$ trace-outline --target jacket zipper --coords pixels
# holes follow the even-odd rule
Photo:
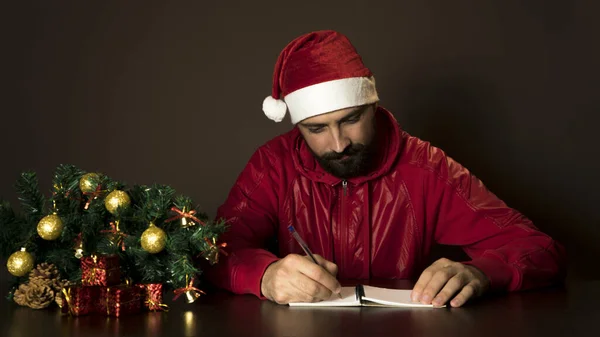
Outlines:
[[[347,181],[343,179],[342,184],[341,202],[340,209],[341,215],[340,224],[339,228],[341,232],[340,251],[340,257],[341,263],[340,268],[341,266],[344,270],[348,269],[343,267],[347,259],[347,255],[345,247],[347,246],[347,232],[348,230],[346,222],[347,222],[346,217],[347,185]]]

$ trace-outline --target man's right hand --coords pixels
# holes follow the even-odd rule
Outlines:
[[[272,301],[281,304],[287,304],[291,302],[316,302],[329,299],[334,293],[339,294],[341,290],[341,286],[336,278],[338,267],[333,263],[324,259],[318,255],[313,255],[319,264],[315,264],[310,258],[295,254],[291,254],[278,261],[273,263],[266,269],[261,282],[261,291],[264,296]]]

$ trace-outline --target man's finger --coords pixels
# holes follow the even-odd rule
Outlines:
[[[291,302],[313,302],[316,300],[311,296],[300,289],[290,282],[284,287],[278,289],[274,295],[273,300],[279,304],[288,304]]]
[[[412,301],[419,302],[425,288],[433,276],[437,268],[430,266],[422,272],[411,293],[411,297]]]
[[[472,283],[472,282],[463,287],[459,294],[458,294],[451,300],[450,305],[453,307],[459,307],[461,306],[469,300],[475,293],[475,288]]]
[[[305,259],[300,263],[298,264],[297,269],[299,272],[305,275],[309,278],[317,282],[327,288],[334,293],[339,293],[341,290],[341,286],[336,278],[319,265],[313,263]]]
[[[317,261],[319,265],[326,269],[329,273],[335,277],[336,275],[337,277],[338,268],[336,264],[332,262],[327,260],[321,256],[317,254],[316,254],[314,255],[313,255]]]
[[[457,272],[451,268],[443,268],[437,270],[423,291],[421,298],[421,303],[426,304],[430,304],[433,299],[445,285]]]
[[[304,301],[314,302],[320,300],[326,300],[332,297],[332,291],[323,285],[301,273],[298,273],[294,279],[292,285],[302,292],[304,296]]]
[[[458,291],[462,289],[465,282],[463,278],[460,273],[450,279],[434,298],[432,302],[433,306],[442,306],[454,296]]]

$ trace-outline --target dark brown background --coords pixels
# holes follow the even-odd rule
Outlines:
[[[540,228],[566,243],[572,260],[571,277],[599,278],[596,259],[599,255],[600,152],[597,145],[600,99],[599,2],[594,0],[452,1],[334,1],[312,0],[290,2],[269,0],[253,1],[126,2],[122,1],[21,1],[3,5],[0,16],[3,91],[0,103],[0,141],[2,145],[0,172],[0,196],[16,201],[13,185],[20,171],[34,168],[48,191],[53,170],[59,163],[71,163],[90,171],[100,171],[130,183],[164,183],[193,198],[212,216],[253,151],[265,141],[290,128],[289,118],[277,125],[262,115],[261,102],[270,92],[272,69],[279,51],[294,37],[316,29],[336,29],[348,35],[376,76],[382,104],[393,112],[409,132],[439,146],[481,178],[495,194],[530,217]]]

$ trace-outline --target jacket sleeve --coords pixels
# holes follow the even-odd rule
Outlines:
[[[221,255],[219,263],[205,268],[205,277],[216,286],[238,294],[253,294],[263,299],[260,286],[263,273],[270,264],[278,260],[274,254],[265,249],[267,241],[275,235],[276,231],[278,202],[274,189],[278,186],[275,172],[272,168],[273,159],[266,148],[262,147],[254,153],[246,166],[238,177],[225,202],[217,211],[217,219],[228,219],[228,229],[218,241],[227,243],[226,249],[227,255]]]
[[[482,182],[461,165],[444,154],[441,150],[433,148],[428,151],[428,164],[425,182],[425,205],[427,221],[433,227],[432,233],[436,242],[445,245],[457,245],[462,247],[472,260],[463,263],[473,265],[482,271],[489,278],[492,290],[523,290],[548,285],[564,279],[565,270],[565,254],[563,246],[547,235],[538,230],[530,220],[516,210],[511,208],[486,188]]]

